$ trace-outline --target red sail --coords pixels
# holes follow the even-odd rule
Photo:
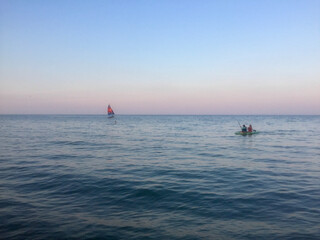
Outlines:
[[[110,105],[108,105],[108,109],[107,112],[108,110],[108,115],[114,114],[114,113]]]

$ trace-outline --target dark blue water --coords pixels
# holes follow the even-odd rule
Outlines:
[[[2,116],[0,118],[0,239],[7,239],[285,239],[320,239],[320,116],[117,116],[116,122],[103,116]],[[251,136],[238,136],[233,133],[239,129],[237,120],[247,124],[251,123],[261,133]]]

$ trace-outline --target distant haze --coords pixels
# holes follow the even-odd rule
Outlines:
[[[2,0],[0,6],[0,114],[104,114],[109,103],[117,114],[320,114],[320,0],[266,1],[210,0],[190,1],[128,1],[61,1],[20,1]]]

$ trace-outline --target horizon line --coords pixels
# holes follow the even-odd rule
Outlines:
[[[123,113],[125,114],[115,114],[115,118],[117,116],[320,116],[320,114],[127,114]],[[0,113],[0,116],[17,115],[25,115],[23,116],[32,115],[37,115],[39,116],[48,115],[55,116],[53,115],[68,116],[77,116],[75,115],[82,116],[107,116],[107,114],[101,113],[94,114],[90,113],[7,113]]]

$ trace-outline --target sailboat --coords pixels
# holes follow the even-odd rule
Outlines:
[[[108,113],[108,118],[113,118],[114,116],[114,112],[109,103],[107,111]]]

